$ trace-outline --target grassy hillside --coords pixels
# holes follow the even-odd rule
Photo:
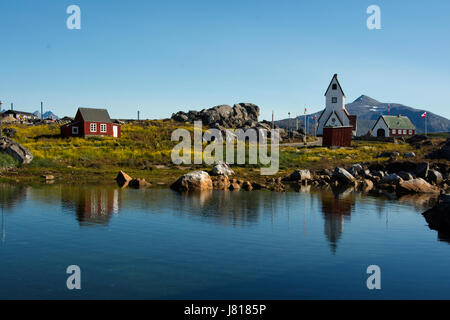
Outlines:
[[[96,181],[100,180],[111,181],[118,170],[124,170],[136,177],[143,177],[152,181],[169,183],[177,177],[188,170],[201,169],[209,169],[204,165],[175,166],[171,161],[171,150],[177,143],[171,141],[171,133],[177,128],[184,128],[193,133],[193,126],[186,124],[174,123],[168,120],[165,121],[144,121],[127,124],[122,126],[122,138],[114,139],[109,137],[103,138],[60,138],[59,133],[59,125],[28,126],[20,125],[13,126],[17,131],[17,135],[14,139],[29,149],[34,156],[33,162],[18,169],[15,178],[32,179],[38,179],[41,174],[53,174],[72,181]],[[296,168],[307,168],[311,169],[328,168],[339,165],[348,165],[359,162],[386,161],[375,157],[384,151],[397,151],[401,153],[412,151],[412,147],[405,143],[396,143],[366,142],[358,141],[350,148],[332,149],[317,147],[280,147],[280,176]],[[255,165],[234,166],[237,172],[256,179],[259,175],[259,171]],[[16,165],[10,157],[3,155],[0,160],[6,166]],[[11,175],[3,174],[3,179],[8,179]],[[420,151],[414,150],[420,157]]]

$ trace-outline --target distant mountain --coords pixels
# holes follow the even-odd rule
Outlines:
[[[53,113],[54,112],[48,111],[43,114],[43,119],[59,120],[58,119],[60,118]],[[35,111],[33,114],[40,119],[41,117],[41,113],[39,111]]]
[[[390,105],[390,115],[396,115],[400,114],[408,117],[416,127],[418,132],[425,132],[425,122],[420,116],[426,111],[428,116],[427,121],[427,129],[429,133],[438,132],[450,132],[450,120],[426,110],[413,108],[402,104],[394,103],[383,103],[365,95],[364,94],[351,103],[345,105],[350,114],[354,114],[358,116],[358,135],[364,135],[371,129],[380,115],[388,115],[388,105]],[[283,128],[288,128],[288,118],[274,122]],[[290,128],[296,128],[296,120],[291,118]],[[299,117],[299,122],[302,127],[304,126],[304,116]],[[318,118],[322,111],[317,113],[309,115],[308,116],[311,120],[316,114]]]

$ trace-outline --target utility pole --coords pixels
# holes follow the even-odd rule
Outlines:
[[[139,122],[140,118],[140,111],[137,111],[137,119]]]
[[[11,105],[11,110],[14,110],[14,106],[12,102]]]
[[[274,130],[274,111],[272,111],[272,130]]]
[[[291,122],[290,124],[290,118],[291,114],[292,113],[288,112],[288,135],[289,141],[291,140],[290,127]]]
[[[41,119],[42,121],[44,116],[43,113],[43,102],[41,102]]]

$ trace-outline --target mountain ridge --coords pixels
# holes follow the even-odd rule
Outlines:
[[[427,112],[427,130],[429,133],[446,132],[450,132],[450,120],[444,117],[438,115],[428,110],[415,108],[398,103],[390,103],[382,102],[363,94],[352,102],[345,105],[350,114],[354,114],[358,116],[358,130],[357,135],[360,136],[365,134],[372,128],[379,116],[384,115],[388,115],[388,107],[390,104],[390,115],[396,115],[400,114],[409,118],[416,127],[417,133],[425,132],[425,122],[421,116],[425,112]],[[283,119],[274,122],[282,128],[287,128],[288,126],[289,119]],[[312,119],[315,115],[319,117],[322,111],[307,115],[310,119],[311,123],[310,124],[312,129]],[[299,124],[304,125],[304,116],[299,116]],[[292,118],[290,124],[292,128],[296,125],[295,118]]]

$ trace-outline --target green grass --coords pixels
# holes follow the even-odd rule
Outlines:
[[[9,155],[4,153],[0,153],[0,168],[16,167],[18,165],[18,161]]]
[[[43,174],[54,174],[68,181],[112,181],[118,170],[123,170],[136,177],[141,177],[162,182],[169,182],[185,171],[172,164],[171,157],[171,151],[178,142],[171,142],[171,133],[178,128],[184,128],[192,133],[193,129],[192,125],[176,123],[167,120],[163,121],[149,121],[127,124],[122,126],[122,136],[119,140],[110,137],[100,138],[61,138],[59,126],[54,124],[37,126],[16,125],[11,127],[17,129],[17,135],[14,139],[29,149],[35,158],[31,164],[19,166],[18,175],[26,179],[38,179]],[[351,148],[330,149],[321,147],[280,147],[280,175],[295,169],[305,168],[310,169],[332,168],[336,166],[344,166],[356,163],[385,161],[389,159],[376,158],[379,154],[385,151],[398,151],[401,155],[412,150],[421,158],[423,150],[416,150],[405,142],[391,143],[364,141],[354,141]],[[248,151],[246,154],[247,164],[234,166],[237,172],[257,176],[259,164],[248,164]],[[10,156],[0,155],[0,167],[9,167],[19,165]],[[186,170],[208,169],[208,165],[189,165]],[[161,170],[155,168],[156,164],[163,164],[170,168]],[[8,175],[3,175],[3,179],[8,179],[13,177]],[[224,161],[227,151],[224,147]]]

